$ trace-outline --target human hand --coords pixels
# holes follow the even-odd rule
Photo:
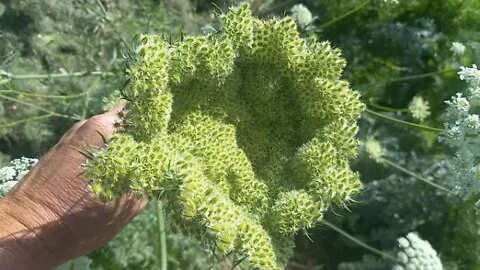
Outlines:
[[[112,238],[136,215],[144,208],[146,201],[131,194],[127,194],[110,202],[105,204],[101,202],[90,193],[87,188],[87,181],[83,176],[82,164],[87,160],[82,152],[89,146],[104,146],[104,140],[110,137],[121,120],[123,112],[123,107],[119,106],[108,112],[77,123],[66,133],[57,144],[53,147],[9,194],[0,200],[0,269],[48,269],[76,257],[83,255],[100,247],[105,244]]]

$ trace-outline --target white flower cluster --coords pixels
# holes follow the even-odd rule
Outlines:
[[[422,121],[429,116],[430,116],[430,107],[428,101],[425,101],[422,97],[418,96],[415,96],[410,103],[408,107],[408,109],[413,118],[418,119],[416,120]]]
[[[382,157],[384,156],[385,152],[384,148],[381,145],[379,141],[372,137],[367,137],[366,141],[364,143],[365,149],[368,154],[370,158],[377,162],[381,162]]]
[[[37,163],[38,159],[35,159],[22,157],[22,158],[11,160],[10,165],[2,168],[0,168],[0,198],[6,195],[15,184],[23,178],[33,166]]]
[[[313,21],[315,19],[312,14],[311,12],[305,5],[301,4],[295,4],[290,10],[292,18],[297,22],[298,26],[302,29],[308,29],[310,25]]]
[[[466,46],[463,44],[459,42],[452,42],[451,48],[450,49],[454,55],[458,55],[460,56],[464,54],[466,49]]]
[[[460,78],[470,84],[468,90],[464,95],[458,93],[445,103],[448,105],[446,112],[447,116],[447,120],[444,124],[444,129],[438,139],[454,150],[455,152],[449,163],[449,168],[452,174],[452,185],[457,194],[466,200],[477,194],[480,190],[480,185],[478,180],[480,165],[478,161],[480,160],[480,138],[479,134],[480,128],[480,121],[478,113],[480,102],[480,71],[475,64],[472,68],[462,67],[458,73]]]
[[[396,5],[400,3],[399,0],[383,0],[383,3],[386,4]]]
[[[441,261],[438,256],[436,251],[432,247],[428,241],[422,240],[416,233],[410,232],[406,237],[402,237],[398,239],[399,250],[397,254],[398,263],[392,267],[392,270],[442,270],[443,268]]]

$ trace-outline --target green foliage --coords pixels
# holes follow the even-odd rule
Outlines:
[[[92,260],[87,257],[83,256],[78,258],[77,258],[59,266],[54,269],[57,270],[91,270],[91,267],[90,267]]]
[[[127,0],[108,2],[90,0],[84,1],[70,1],[22,0],[6,2],[4,14],[0,18],[1,31],[0,40],[0,112],[0,150],[8,153],[16,157],[24,155],[39,155],[47,150],[64,131],[76,120],[83,119],[102,111],[102,99],[115,91],[122,83],[121,76],[113,76],[117,70],[122,69],[124,64],[122,54],[127,48],[133,36],[139,32],[160,31],[169,27],[163,6],[155,1],[146,1],[134,6]]]
[[[94,158],[87,163],[87,178],[93,181],[92,190],[106,201],[129,190],[155,198],[162,196],[167,200],[172,217],[176,223],[223,254],[235,251],[247,257],[252,267],[263,269],[279,269],[285,265],[292,251],[292,235],[299,230],[311,227],[322,217],[322,213],[332,202],[342,206],[347,203],[360,186],[358,175],[350,170],[347,161],[356,155],[356,121],[364,105],[358,101],[359,95],[350,89],[348,83],[339,79],[344,63],[338,52],[327,43],[310,42],[299,38],[294,21],[290,18],[263,21],[253,18],[248,5],[240,5],[221,17],[222,33],[217,36],[188,37],[170,45],[159,36],[140,36],[136,63],[127,70],[131,86],[123,91],[128,103],[124,132],[113,137],[104,151],[94,153]]]
[[[107,270],[122,269],[160,269],[160,258],[158,252],[158,236],[160,232],[158,226],[158,210],[155,206],[155,202],[151,202],[144,211],[129,224],[105,247],[95,252],[91,256],[93,259],[92,269],[103,269]],[[202,244],[198,241],[189,237],[173,233],[174,228],[167,226],[168,269],[190,270],[217,269],[213,262],[213,255],[209,250],[205,250]]]

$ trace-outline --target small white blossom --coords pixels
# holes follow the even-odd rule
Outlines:
[[[314,20],[313,16],[311,12],[307,7],[302,4],[298,4],[293,6],[290,10],[292,18],[296,21],[299,27],[303,29],[308,28],[308,27],[312,22]]]
[[[383,0],[383,3],[388,4],[396,5],[399,4],[399,0]]]
[[[466,49],[465,45],[459,42],[452,42],[451,48],[450,49],[453,53],[455,55],[463,55],[465,53],[465,49]]]
[[[479,71],[476,64],[472,65],[472,68],[464,67],[460,67],[460,71],[458,73],[461,80],[464,80],[469,83],[472,87],[476,87],[480,86],[480,69]]]
[[[408,107],[409,112],[411,113],[412,117],[421,121],[422,121],[429,116],[430,116],[430,109],[428,101],[425,101],[422,97],[418,96],[415,96],[410,103]]]
[[[16,171],[14,168],[15,167],[8,166],[0,169],[0,182],[5,182],[14,180],[16,177],[17,172]]]
[[[379,142],[375,139],[372,137],[368,137],[365,142],[365,149],[368,154],[369,154],[370,158],[371,158],[377,162],[380,162],[385,152],[383,148]]]

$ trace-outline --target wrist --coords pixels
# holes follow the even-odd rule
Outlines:
[[[41,238],[41,229],[32,228],[21,216],[21,211],[7,199],[4,198],[0,200],[0,260],[2,268],[9,269],[25,270],[30,269],[48,270],[53,268],[56,264],[52,253],[46,247]]]

